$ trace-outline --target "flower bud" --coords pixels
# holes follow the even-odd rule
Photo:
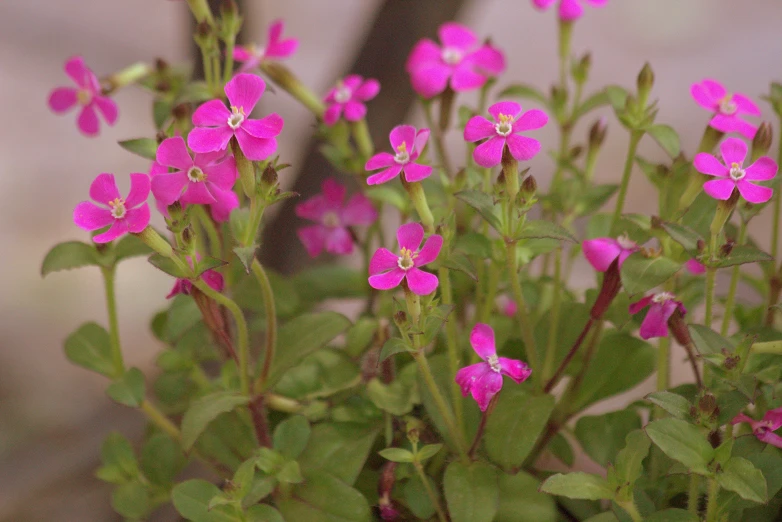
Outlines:
[[[589,148],[594,149],[599,148],[605,140],[607,129],[607,119],[604,117],[600,117],[591,127],[589,133]]]
[[[733,355],[727,355],[723,362],[723,367],[727,370],[731,370],[737,367],[740,361],[740,357]]]
[[[653,70],[647,61],[637,77],[637,88],[642,107],[645,107],[650,92],[653,86],[655,80]]]
[[[418,443],[420,439],[420,433],[418,429],[419,428],[414,427],[407,430],[407,437],[410,442],[414,445]]]
[[[725,244],[721,245],[720,249],[720,253],[721,257],[726,257],[730,256],[735,245],[735,241],[731,239],[728,239]]]
[[[191,224],[188,224],[181,232],[183,250],[190,255],[195,255],[196,247],[196,235],[194,230]]]
[[[162,74],[167,72],[170,66],[169,66],[168,62],[161,58],[156,58],[155,61],[155,68],[157,72]]]
[[[158,144],[162,143],[164,140],[168,138],[168,136],[165,131],[160,130],[156,134],[156,140]]]
[[[600,320],[618,294],[621,287],[621,280],[619,268],[619,257],[617,257],[609,266],[605,272],[602,284],[597,298],[590,312],[590,316],[595,320]]]
[[[269,191],[275,190],[278,184],[278,177],[277,172],[273,165],[270,163],[266,165],[266,167],[261,175],[260,186],[262,190],[266,191],[267,194],[274,195]]]
[[[400,310],[394,314],[393,319],[396,326],[402,331],[407,325],[408,321],[408,317],[405,311]]]
[[[702,239],[698,239],[696,243],[696,248],[698,253],[703,253],[705,250],[706,246],[706,242]]]
[[[159,79],[155,84],[155,90],[161,93],[166,93],[170,91],[171,89],[171,85],[169,81],[165,79]]]
[[[210,24],[206,22],[201,22],[196,25],[195,32],[195,39],[205,39],[209,38],[212,34],[212,28]]]
[[[698,403],[698,407],[701,412],[709,414],[713,413],[717,407],[717,403],[716,399],[714,395],[710,393],[706,393],[699,399]]]
[[[583,146],[579,145],[576,145],[570,149],[568,153],[569,157],[570,160],[574,160],[578,158],[583,152]]]
[[[680,345],[686,347],[691,345],[692,341],[687,324],[685,323],[682,312],[677,308],[673,313],[668,320],[668,326],[672,335]]]
[[[521,191],[524,197],[528,200],[535,196],[538,186],[535,178],[531,174],[522,181]]]
[[[189,120],[190,118],[191,107],[189,103],[180,103],[175,106],[172,110],[172,114],[176,120]]]
[[[576,84],[584,84],[588,78],[591,65],[591,54],[587,52],[582,57],[580,60],[574,62],[571,71],[572,76]]]
[[[762,122],[759,127],[752,142],[751,157],[752,161],[756,160],[767,153],[771,146],[773,135],[773,128],[769,122]]]

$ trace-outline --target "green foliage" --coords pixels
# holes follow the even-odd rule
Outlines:
[[[65,339],[64,348],[67,359],[76,365],[109,377],[114,376],[115,368],[112,358],[109,333],[101,326],[93,322],[84,324]]]
[[[604,466],[611,462],[615,462],[617,452],[625,445],[625,438],[629,432],[641,428],[641,421],[636,412],[623,410],[597,416],[584,416],[579,419],[575,427],[575,434],[585,452],[596,462]]]
[[[86,266],[102,266],[100,257],[94,246],[78,241],[67,241],[56,245],[45,255],[41,268],[41,276],[44,277],[52,272],[71,269]]]
[[[452,462],[446,470],[444,477],[444,491],[451,520],[455,522],[491,522],[494,518],[499,506],[499,498],[498,471],[487,463],[476,462],[466,465],[460,462]]]
[[[581,472],[574,472],[565,474],[558,473],[548,478],[541,484],[540,489],[543,492],[555,495],[576,499],[597,500],[614,498],[614,492],[605,478]]]
[[[658,447],[669,457],[680,462],[694,473],[709,476],[711,472],[708,467],[714,456],[714,450],[707,441],[701,429],[680,419],[672,418],[667,418],[651,422],[645,427],[645,431],[654,444]]]
[[[182,420],[182,444],[185,450],[189,450],[210,423],[214,421],[219,415],[229,412],[240,406],[248,404],[250,398],[231,391],[220,391],[205,396],[193,402]]]

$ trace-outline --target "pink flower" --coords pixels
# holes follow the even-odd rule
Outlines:
[[[64,68],[67,75],[76,83],[77,87],[57,87],[50,94],[48,102],[50,109],[58,114],[65,113],[77,104],[82,108],[77,120],[77,124],[81,132],[87,136],[96,136],[99,131],[99,121],[96,110],[100,112],[108,124],[112,125],[116,122],[118,115],[118,109],[116,103],[108,97],[102,95],[100,83],[97,77],[84,63],[82,57],[78,56],[66,61]]]
[[[406,70],[410,75],[413,89],[423,97],[430,98],[443,92],[449,84],[454,91],[461,92],[476,89],[484,85],[488,77],[497,76],[505,70],[505,58],[501,51],[488,44],[481,45],[473,32],[469,28],[457,23],[449,22],[439,26],[438,35],[443,47],[429,39],[423,39],[415,45],[406,63]]]
[[[468,122],[464,131],[464,140],[474,142],[488,138],[486,141],[477,146],[473,153],[473,157],[478,165],[489,168],[500,164],[504,147],[507,143],[510,154],[518,161],[530,160],[541,150],[540,142],[534,139],[519,135],[521,131],[537,129],[545,126],[549,118],[543,111],[535,109],[522,113],[522,107],[516,102],[498,102],[489,107],[488,112],[494,117],[496,124],[481,116],[473,116]]]
[[[355,194],[345,205],[346,188],[332,179],[327,179],[322,184],[322,194],[317,195],[297,205],[295,209],[297,216],[316,222],[319,224],[301,228],[296,232],[311,257],[317,257],[323,250],[336,255],[345,255],[353,252],[353,239],[348,227],[352,226],[372,224],[378,217],[377,212],[370,201],[360,193]]]
[[[277,142],[275,137],[279,135],[283,127],[283,120],[276,112],[261,119],[247,119],[261,97],[265,89],[265,82],[260,77],[250,74],[238,74],[225,85],[225,92],[230,104],[230,112],[221,100],[217,99],[202,104],[193,114],[192,121],[195,127],[188,135],[188,145],[195,153],[205,153],[225,150],[234,136],[241,150],[248,159],[258,161],[266,159],[277,150]]]
[[[224,285],[224,280],[222,274],[213,269],[210,269],[203,272],[200,277],[207,285],[218,292],[222,292]],[[169,299],[179,294],[190,295],[193,285],[191,281],[187,279],[176,279],[174,286],[165,299]],[[193,266],[192,260],[188,258],[188,263]]]
[[[455,380],[461,388],[463,395],[467,396],[470,392],[482,412],[486,410],[492,398],[500,391],[503,384],[502,375],[507,375],[519,384],[523,382],[530,376],[531,371],[525,363],[519,360],[498,357],[496,353],[494,331],[488,324],[477,323],[470,334],[470,342],[475,352],[480,356],[483,361],[463,368],[456,373]]]
[[[234,158],[228,157],[222,152],[195,155],[195,159],[191,158],[183,138],[178,136],[164,140],[157,149],[157,164],[175,169],[172,173],[167,171],[153,177],[151,183],[152,193],[160,203],[167,206],[179,201],[183,204],[210,204],[220,203],[225,207],[237,202],[232,189],[238,175]]]
[[[385,152],[380,153],[370,158],[364,168],[369,171],[380,169],[385,169],[368,177],[366,182],[370,185],[381,184],[391,180],[403,171],[406,182],[418,182],[428,177],[432,171],[432,167],[415,163],[425,146],[430,134],[429,129],[421,129],[416,132],[415,126],[407,125],[395,126],[390,133],[389,137],[392,148],[396,151],[395,155]]]
[[[639,301],[630,305],[629,310],[630,314],[635,314],[648,306],[649,310],[641,325],[639,333],[644,340],[656,337],[667,337],[668,333],[667,322],[677,309],[682,315],[686,315],[686,309],[681,302],[676,300],[674,295],[668,292],[661,292],[643,298]]]
[[[131,186],[127,199],[121,199],[113,174],[103,173],[95,178],[90,187],[89,193],[92,200],[103,205],[103,207],[87,201],[79,203],[74,210],[73,215],[74,224],[87,231],[94,231],[112,225],[107,231],[95,236],[92,240],[98,243],[107,243],[128,232],[138,233],[145,229],[150,220],[150,211],[146,201],[150,191],[150,180],[147,174],[136,173],[130,174]]]
[[[747,96],[737,93],[731,94],[719,83],[713,80],[706,79],[691,86],[691,95],[699,105],[715,113],[709,123],[712,128],[725,133],[737,132],[751,140],[757,131],[757,127],[743,120],[738,116],[745,114],[756,116],[761,116],[760,110]]]
[[[168,168],[162,165],[156,161],[153,161],[150,167],[148,174],[153,182],[154,181],[154,177],[161,174],[168,174],[169,172]],[[167,208],[167,205],[163,204],[159,199],[155,198],[155,205],[157,209],[164,217],[168,218],[169,216]]]
[[[285,39],[281,39],[282,33],[284,29],[284,23],[280,20],[275,20],[269,27],[266,47],[258,47],[254,45],[246,46],[239,46],[235,47],[233,55],[234,59],[238,62],[244,62],[238,72],[246,72],[258,68],[263,61],[271,59],[287,58],[295,52],[299,44],[298,40],[293,38]]]
[[[424,235],[424,228],[418,223],[409,223],[399,227],[397,237],[400,248],[399,256],[382,247],[376,251],[370,261],[369,268],[369,283],[371,287],[380,290],[388,290],[397,286],[406,278],[409,289],[417,295],[427,295],[432,293],[438,285],[438,278],[434,275],[423,271],[418,268],[436,260],[442,246],[443,240],[440,235],[431,235],[420,250],[418,250]]]
[[[694,159],[694,165],[699,172],[716,177],[721,179],[707,181],[703,186],[705,192],[712,197],[719,200],[729,199],[735,187],[746,201],[755,204],[766,203],[772,196],[773,192],[771,188],[755,185],[749,181],[759,181],[773,179],[777,172],[777,164],[770,158],[766,156],[760,157],[751,165],[744,169],[743,164],[747,156],[747,145],[742,141],[736,138],[728,138],[719,145],[724,164],[711,154],[705,153],[698,153]]]
[[[562,21],[572,21],[580,18],[583,14],[583,8],[581,4],[581,0],[560,0],[559,7],[559,16]],[[535,7],[541,10],[547,9],[554,4],[558,0],[532,0]],[[608,0],[585,0],[594,7],[601,7],[605,5]]]
[[[684,266],[691,274],[696,275],[700,275],[706,272],[706,267],[701,263],[695,259],[690,259],[685,262]]]
[[[380,85],[376,79],[364,79],[358,75],[349,75],[338,82],[336,87],[330,90],[324,100],[327,106],[323,116],[324,123],[329,126],[335,124],[343,114],[346,121],[354,122],[363,119],[367,111],[366,106],[362,103],[372,99],[379,93]]]
[[[772,432],[782,427],[782,408],[776,408],[766,412],[762,420],[757,421],[742,413],[736,416],[730,423],[734,425],[743,422],[750,423],[754,435],[761,441],[782,449],[782,437]]]
[[[515,301],[511,299],[508,295],[504,294],[498,296],[495,302],[500,310],[505,316],[510,317],[514,317],[518,311],[518,307]]]
[[[614,239],[612,238],[598,238],[582,241],[582,247],[584,256],[596,271],[605,272],[614,260],[618,257],[619,261],[618,264],[620,269],[624,261],[634,252],[639,250],[638,245],[633,241],[629,239],[625,234]]]

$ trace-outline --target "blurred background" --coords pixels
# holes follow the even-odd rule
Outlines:
[[[88,319],[105,323],[102,283],[96,268],[55,273],[42,280],[38,272],[43,256],[55,242],[88,237],[71,223],[72,207],[86,197],[90,181],[100,172],[116,172],[125,193],[127,172],[148,171],[149,163],[122,150],[116,140],[152,135],[151,96],[137,88],[126,88],[115,95],[121,113],[115,127],[102,127],[99,138],[86,139],[76,131],[74,114],[55,116],[45,104],[51,88],[70,84],[61,67],[70,55],[80,54],[100,77],[137,61],[151,62],[159,56],[172,63],[190,60],[193,50],[190,15],[184,2],[155,0],[112,1],[100,0],[3,0],[0,6],[0,110],[4,122],[0,159],[0,522],[118,520],[109,507],[109,489],[93,477],[101,441],[109,431],[120,430],[130,438],[141,436],[143,421],[135,411],[112,404],[104,392],[106,380],[68,364],[62,352],[62,339]],[[286,21],[285,35],[300,38],[300,49],[286,64],[318,93],[324,93],[337,77],[353,71],[381,78],[382,91],[369,107],[376,145],[387,147],[387,129],[401,122],[420,123],[420,115],[412,108],[413,97],[401,68],[413,42],[423,36],[435,37],[435,28],[448,18],[464,22],[505,51],[509,67],[498,86],[523,80],[546,91],[557,76],[555,13],[536,13],[529,0],[285,0],[245,0],[245,41],[263,44],[269,22],[280,17]],[[613,82],[631,88],[644,61],[652,63],[657,78],[652,96],[660,99],[658,122],[670,124],[680,132],[683,148],[691,157],[709,116],[689,98],[689,85],[708,76],[758,101],[772,80],[782,80],[782,3],[777,0],[613,0],[602,10],[587,8],[585,17],[575,25],[573,52],[592,51],[591,89]],[[172,280],[140,259],[124,262],[118,275],[120,326],[128,363],[154,373],[154,357],[160,347],[147,332],[150,315],[162,306]],[[283,184],[307,195],[318,187],[299,175],[323,177],[309,142],[314,118],[282,92],[264,96],[260,112],[279,112],[286,121],[280,144],[281,159],[295,167],[282,173]],[[628,137],[608,112],[608,140],[596,174],[601,182],[618,182]],[[290,217],[282,215],[265,239],[265,256],[278,266],[302,260],[303,249],[284,238],[293,234]],[[639,171],[632,179],[626,210],[654,213],[656,202],[647,195],[650,187]],[[540,184],[547,185],[554,162],[543,153],[531,165]],[[752,229],[762,248],[769,245],[769,216],[760,217]],[[643,140],[640,155],[662,161],[665,154],[650,140]],[[556,129],[551,125],[537,135],[549,151],[557,146]],[[575,284],[591,285],[594,277],[581,265],[574,271]],[[459,132],[447,136],[456,161],[463,157]],[[773,118],[769,107],[760,102],[766,118]],[[680,374],[674,385],[687,377],[684,363]],[[589,122],[575,134],[583,137]]]

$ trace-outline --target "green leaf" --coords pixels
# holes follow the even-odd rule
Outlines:
[[[497,469],[483,462],[476,462],[466,465],[461,462],[452,462],[447,468],[444,475],[444,491],[450,517],[453,522],[491,522],[494,518],[499,506],[499,495],[498,474]]]
[[[506,87],[497,95],[499,99],[507,97],[514,98],[518,98],[534,100],[544,105],[548,105],[548,101],[545,95],[538,89],[532,85],[517,83],[519,84],[513,84]]]
[[[574,113],[573,118],[574,121],[579,119],[586,114],[591,111],[602,106],[610,104],[608,94],[604,91],[600,91],[593,94],[581,103]]]
[[[640,429],[631,432],[626,436],[624,448],[617,454],[615,468],[620,479],[625,483],[632,485],[641,476],[643,469],[643,461],[649,453],[651,442],[645,433]]]
[[[502,233],[502,225],[499,216],[499,211],[492,196],[475,190],[467,190],[456,193],[456,197],[460,199],[473,208],[497,231]]]
[[[122,140],[117,143],[126,150],[132,153],[147,159],[154,160],[156,159],[156,155],[158,144],[155,139],[147,138],[138,138],[136,139]]]
[[[290,521],[323,522],[370,522],[372,517],[369,505],[363,495],[334,476],[321,472],[311,472],[305,474],[305,482],[295,487],[290,497],[278,500],[278,508],[285,520]]]
[[[495,520],[502,522],[555,522],[559,519],[554,498],[538,491],[539,480],[524,472],[520,471],[514,475],[500,473],[498,482],[500,494],[498,511]]]
[[[458,236],[455,241],[454,249],[463,252],[480,260],[492,258],[492,247],[491,242],[487,237],[482,234],[470,232],[466,234]]]
[[[364,297],[369,288],[366,274],[348,267],[336,265],[323,265],[301,272],[292,279],[302,299],[314,302],[318,302],[331,298],[343,298]]]
[[[44,277],[52,272],[71,269],[86,266],[102,266],[98,253],[94,246],[80,241],[67,241],[55,245],[46,255],[42,263],[41,270],[41,276]]]
[[[389,338],[384,344],[378,358],[378,364],[382,362],[392,355],[403,352],[411,352],[415,350],[405,341],[399,338]]]
[[[680,395],[666,391],[661,391],[648,394],[646,399],[663,409],[674,417],[683,420],[690,418],[690,409],[692,406],[688,400]]]
[[[773,258],[768,254],[748,245],[735,245],[728,256],[720,258],[715,264],[715,268],[721,268],[751,263],[769,261]]]
[[[121,404],[131,407],[139,407],[144,399],[145,395],[145,383],[143,373],[137,368],[131,368],[120,378],[116,380],[108,386],[107,393],[113,400]]]
[[[293,461],[287,461],[281,468],[276,475],[276,477],[281,483],[298,484],[304,481],[303,480],[298,462],[291,460]]]
[[[155,253],[148,258],[149,263],[165,273],[180,279],[187,279],[191,274],[187,273],[181,268],[170,258],[157,253]]]
[[[463,254],[459,252],[454,252],[443,262],[443,266],[449,269],[462,272],[474,280],[474,281],[478,281],[475,268],[470,260]]]
[[[601,185],[590,185],[578,198],[575,205],[575,212],[579,215],[588,215],[593,213],[602,207],[615,193],[618,190],[619,186],[615,184],[605,184]]]
[[[155,484],[164,486],[172,483],[186,463],[185,457],[178,443],[171,439],[167,434],[157,433],[150,437],[143,446],[140,458],[141,469],[146,477]]]
[[[671,158],[676,158],[680,153],[680,140],[678,135],[674,129],[671,126],[663,124],[656,124],[648,127],[645,130],[663,149]]]
[[[273,507],[267,504],[256,504],[246,510],[247,522],[285,522],[281,514]]]
[[[131,481],[120,485],[113,490],[111,497],[111,505],[114,510],[121,515],[129,519],[144,519],[150,510],[150,501],[148,491],[144,485],[137,481]]]
[[[634,253],[626,259],[621,268],[621,275],[622,283],[628,294],[634,295],[642,293],[663,283],[672,277],[682,266],[666,257],[647,258],[638,253]]]
[[[626,90],[619,86],[612,86],[614,85],[605,87],[605,91],[608,101],[616,112],[624,111],[628,94]]]
[[[274,387],[275,391],[286,397],[304,401],[310,401],[314,399],[329,397],[342,391],[356,386],[361,383],[361,371],[358,365],[341,350],[325,348],[311,354],[293,368],[285,373]]]
[[[227,262],[220,259],[209,256],[203,256],[197,263],[194,272],[195,277],[199,277],[208,270],[212,270],[218,268],[227,264]]]
[[[114,254],[116,262],[129,258],[148,255],[152,253],[152,249],[148,246],[136,236],[131,234],[129,234],[122,237],[116,244],[114,248]]]
[[[118,433],[114,432],[108,435],[101,446],[101,459],[103,466],[98,473],[101,479],[111,482],[120,483],[129,481],[137,478],[139,471],[138,463],[132,447],[125,437]],[[110,471],[109,475],[116,480],[107,480],[102,470]]]
[[[352,357],[357,357],[363,354],[369,347],[374,340],[378,329],[378,322],[375,318],[362,317],[347,331],[344,350],[346,354]]]
[[[694,343],[699,353],[703,355],[716,354],[720,354],[724,348],[732,353],[734,346],[733,342],[723,337],[705,325],[691,324],[689,330]]]
[[[153,101],[153,121],[156,129],[159,131],[171,116],[172,108],[172,104],[170,101],[162,99],[157,99]]]
[[[381,456],[387,460],[400,463],[403,462],[414,462],[414,457],[413,453],[408,450],[401,448],[387,448],[378,452]]]
[[[264,384],[266,389],[273,387],[286,371],[293,367],[305,357],[326,345],[350,326],[350,321],[344,316],[335,312],[321,312],[323,313],[304,314],[288,322],[279,330],[277,344],[278,348],[268,379]]]
[[[112,359],[109,333],[101,326],[93,322],[87,322],[65,339],[64,350],[68,360],[80,367],[96,372],[108,377],[113,377],[115,370]]]
[[[696,232],[688,227],[677,223],[667,222],[663,222],[662,225],[663,228],[673,240],[680,244],[686,251],[693,253],[698,251],[698,241],[703,241],[703,238]]]
[[[408,414],[413,408],[415,404],[420,403],[420,397],[418,391],[415,369],[415,365],[407,365],[391,383],[386,385],[376,378],[371,379],[367,384],[367,395],[374,405],[380,409],[396,416],[400,416]]]
[[[200,398],[194,401],[185,413],[182,422],[182,445],[185,450],[189,451],[198,438],[208,425],[220,415],[232,411],[237,407],[248,404],[249,398],[232,391],[219,391]]]
[[[558,432],[552,439],[548,446],[549,451],[564,464],[569,467],[573,466],[575,459],[574,453],[569,441]]]
[[[417,456],[418,460],[422,462],[430,458],[439,452],[442,448],[444,444],[431,444],[423,447],[419,450]]]
[[[708,466],[714,456],[714,451],[699,428],[680,419],[672,418],[667,418],[651,422],[644,428],[651,441],[656,445],[669,457],[680,462],[693,472],[702,475],[711,475]]]
[[[245,269],[246,273],[250,274],[250,267],[255,257],[255,255],[258,247],[257,243],[247,247],[236,247],[232,249],[234,253],[240,261]]]
[[[401,191],[386,185],[369,187],[365,192],[365,193],[368,198],[379,203],[387,203],[404,212],[407,208],[409,204],[409,200],[406,194]]]
[[[683,509],[679,509],[671,508],[672,509],[667,509],[653,513],[644,519],[644,522],[700,522],[700,518],[698,516]]]
[[[297,459],[304,450],[307,445],[312,431],[306,418],[300,415],[296,415],[289,418],[277,425],[273,434],[273,448],[288,459]]]
[[[764,503],[768,501],[766,480],[762,472],[753,465],[749,460],[739,457],[731,457],[717,474],[716,479],[720,486],[725,489],[737,493],[741,498],[755,502]]]
[[[437,510],[426,492],[424,484],[418,474],[414,474],[410,479],[406,481],[403,487],[403,498],[413,515],[419,519],[430,520]],[[438,499],[440,497],[438,485],[429,477],[426,477],[428,484]]]
[[[305,477],[309,476],[312,471],[321,471],[328,472],[348,485],[352,485],[362,469],[377,436],[379,430],[374,427],[350,423],[324,423],[314,426],[308,445],[298,459]]]
[[[516,239],[547,238],[563,241],[567,241],[576,242],[576,240],[568,230],[561,226],[549,221],[541,220],[531,220],[526,222],[521,232],[516,237]]]
[[[601,415],[581,417],[575,425],[575,435],[585,452],[596,462],[605,467],[610,462],[615,462],[616,455],[625,444],[625,439],[630,432],[641,428],[641,421],[636,412],[627,410],[622,410]]]
[[[574,473],[563,474],[559,473],[552,476],[542,483],[540,487],[540,491],[554,495],[562,496],[575,499],[596,500],[614,498],[614,492],[604,478],[594,475],[582,472],[572,472]]]
[[[242,518],[233,507],[225,505],[209,508],[210,501],[215,497],[221,495],[221,491],[213,484],[204,480],[196,479],[183,482],[174,487],[171,493],[172,502],[178,513],[188,520],[194,522],[241,522]]]
[[[484,446],[487,454],[492,461],[507,469],[512,469],[520,467],[528,455],[546,425],[554,406],[554,397],[549,395],[532,396],[519,387],[507,387],[500,395],[494,410],[487,422],[484,438]],[[519,414],[519,407],[523,404],[523,415]]]

